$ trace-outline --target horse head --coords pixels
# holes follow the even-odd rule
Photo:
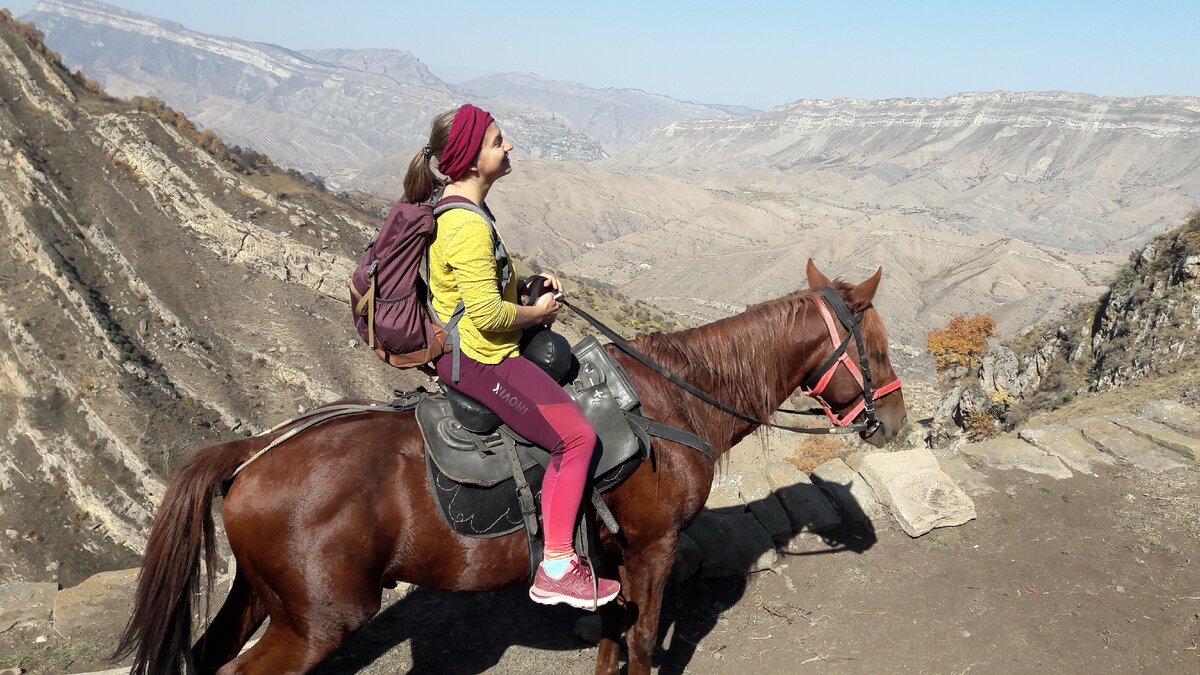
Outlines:
[[[810,291],[818,292],[826,288],[834,290],[857,321],[869,365],[869,375],[859,372],[860,355],[857,340],[850,336],[845,322],[821,307],[824,317],[822,332],[830,334],[825,346],[809,355],[806,366],[810,374],[805,382],[805,391],[822,402],[832,422],[841,425],[867,422],[864,389],[869,389],[874,399],[875,428],[859,432],[862,439],[877,447],[882,447],[896,437],[907,421],[903,395],[889,357],[886,334],[882,321],[872,303],[882,276],[882,266],[868,279],[856,285],[829,280],[809,258],[806,271]],[[842,340],[846,341],[845,357],[829,365],[829,360]],[[827,302],[818,295],[815,300],[820,307]]]

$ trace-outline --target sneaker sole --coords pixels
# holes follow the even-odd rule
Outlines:
[[[532,601],[536,603],[546,605],[565,604],[578,609],[589,610],[593,610],[593,602],[588,599],[583,599],[557,594],[545,596],[537,594],[532,587],[529,592],[529,596]],[[595,603],[596,607],[601,606],[613,600],[620,593],[619,589],[608,596],[603,596],[598,598]]]

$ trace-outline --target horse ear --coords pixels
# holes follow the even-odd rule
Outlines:
[[[833,284],[825,275],[818,270],[812,258],[808,258],[806,269],[806,274],[810,290],[817,290],[821,288],[832,288]]]
[[[860,311],[871,303],[875,295],[882,276],[882,267],[879,267],[874,275],[851,290],[847,297],[848,305],[852,311],[856,313]]]

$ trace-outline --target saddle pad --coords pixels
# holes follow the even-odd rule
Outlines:
[[[430,485],[443,519],[456,533],[475,538],[491,538],[509,534],[524,528],[522,512],[512,480],[487,487],[457,482],[442,472],[432,458],[431,453],[426,454]],[[544,468],[536,464],[524,472],[540,504],[540,488],[544,475]]]

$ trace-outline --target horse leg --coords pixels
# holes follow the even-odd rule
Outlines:
[[[629,675],[649,675],[651,671],[651,662],[659,625],[663,593],[673,562],[677,542],[673,537],[668,541],[657,541],[645,548],[625,553],[625,570],[623,591],[627,600],[626,612],[635,612],[635,617],[626,634]]]
[[[331,654],[364,625],[378,612],[382,595],[378,588],[360,588],[353,594],[340,597],[333,592],[331,601],[323,601],[319,607],[310,607],[303,623],[286,621],[283,614],[277,622],[273,616],[263,637],[251,648],[217,671],[217,675],[279,675],[308,672]]]
[[[376,557],[371,549],[351,549],[340,537],[344,529],[325,537],[308,541],[312,554],[283,562],[272,560],[275,567],[265,570],[251,563],[247,571],[253,574],[254,595],[260,599],[270,617],[268,628],[259,642],[219,670],[217,675],[279,675],[308,672],[333,652],[372,618],[380,609],[382,594]]]
[[[243,570],[239,568],[224,603],[216,616],[192,649],[192,656],[201,674],[205,675],[216,672],[221,666],[237,656],[241,648],[267,617],[266,607],[253,593]]]

